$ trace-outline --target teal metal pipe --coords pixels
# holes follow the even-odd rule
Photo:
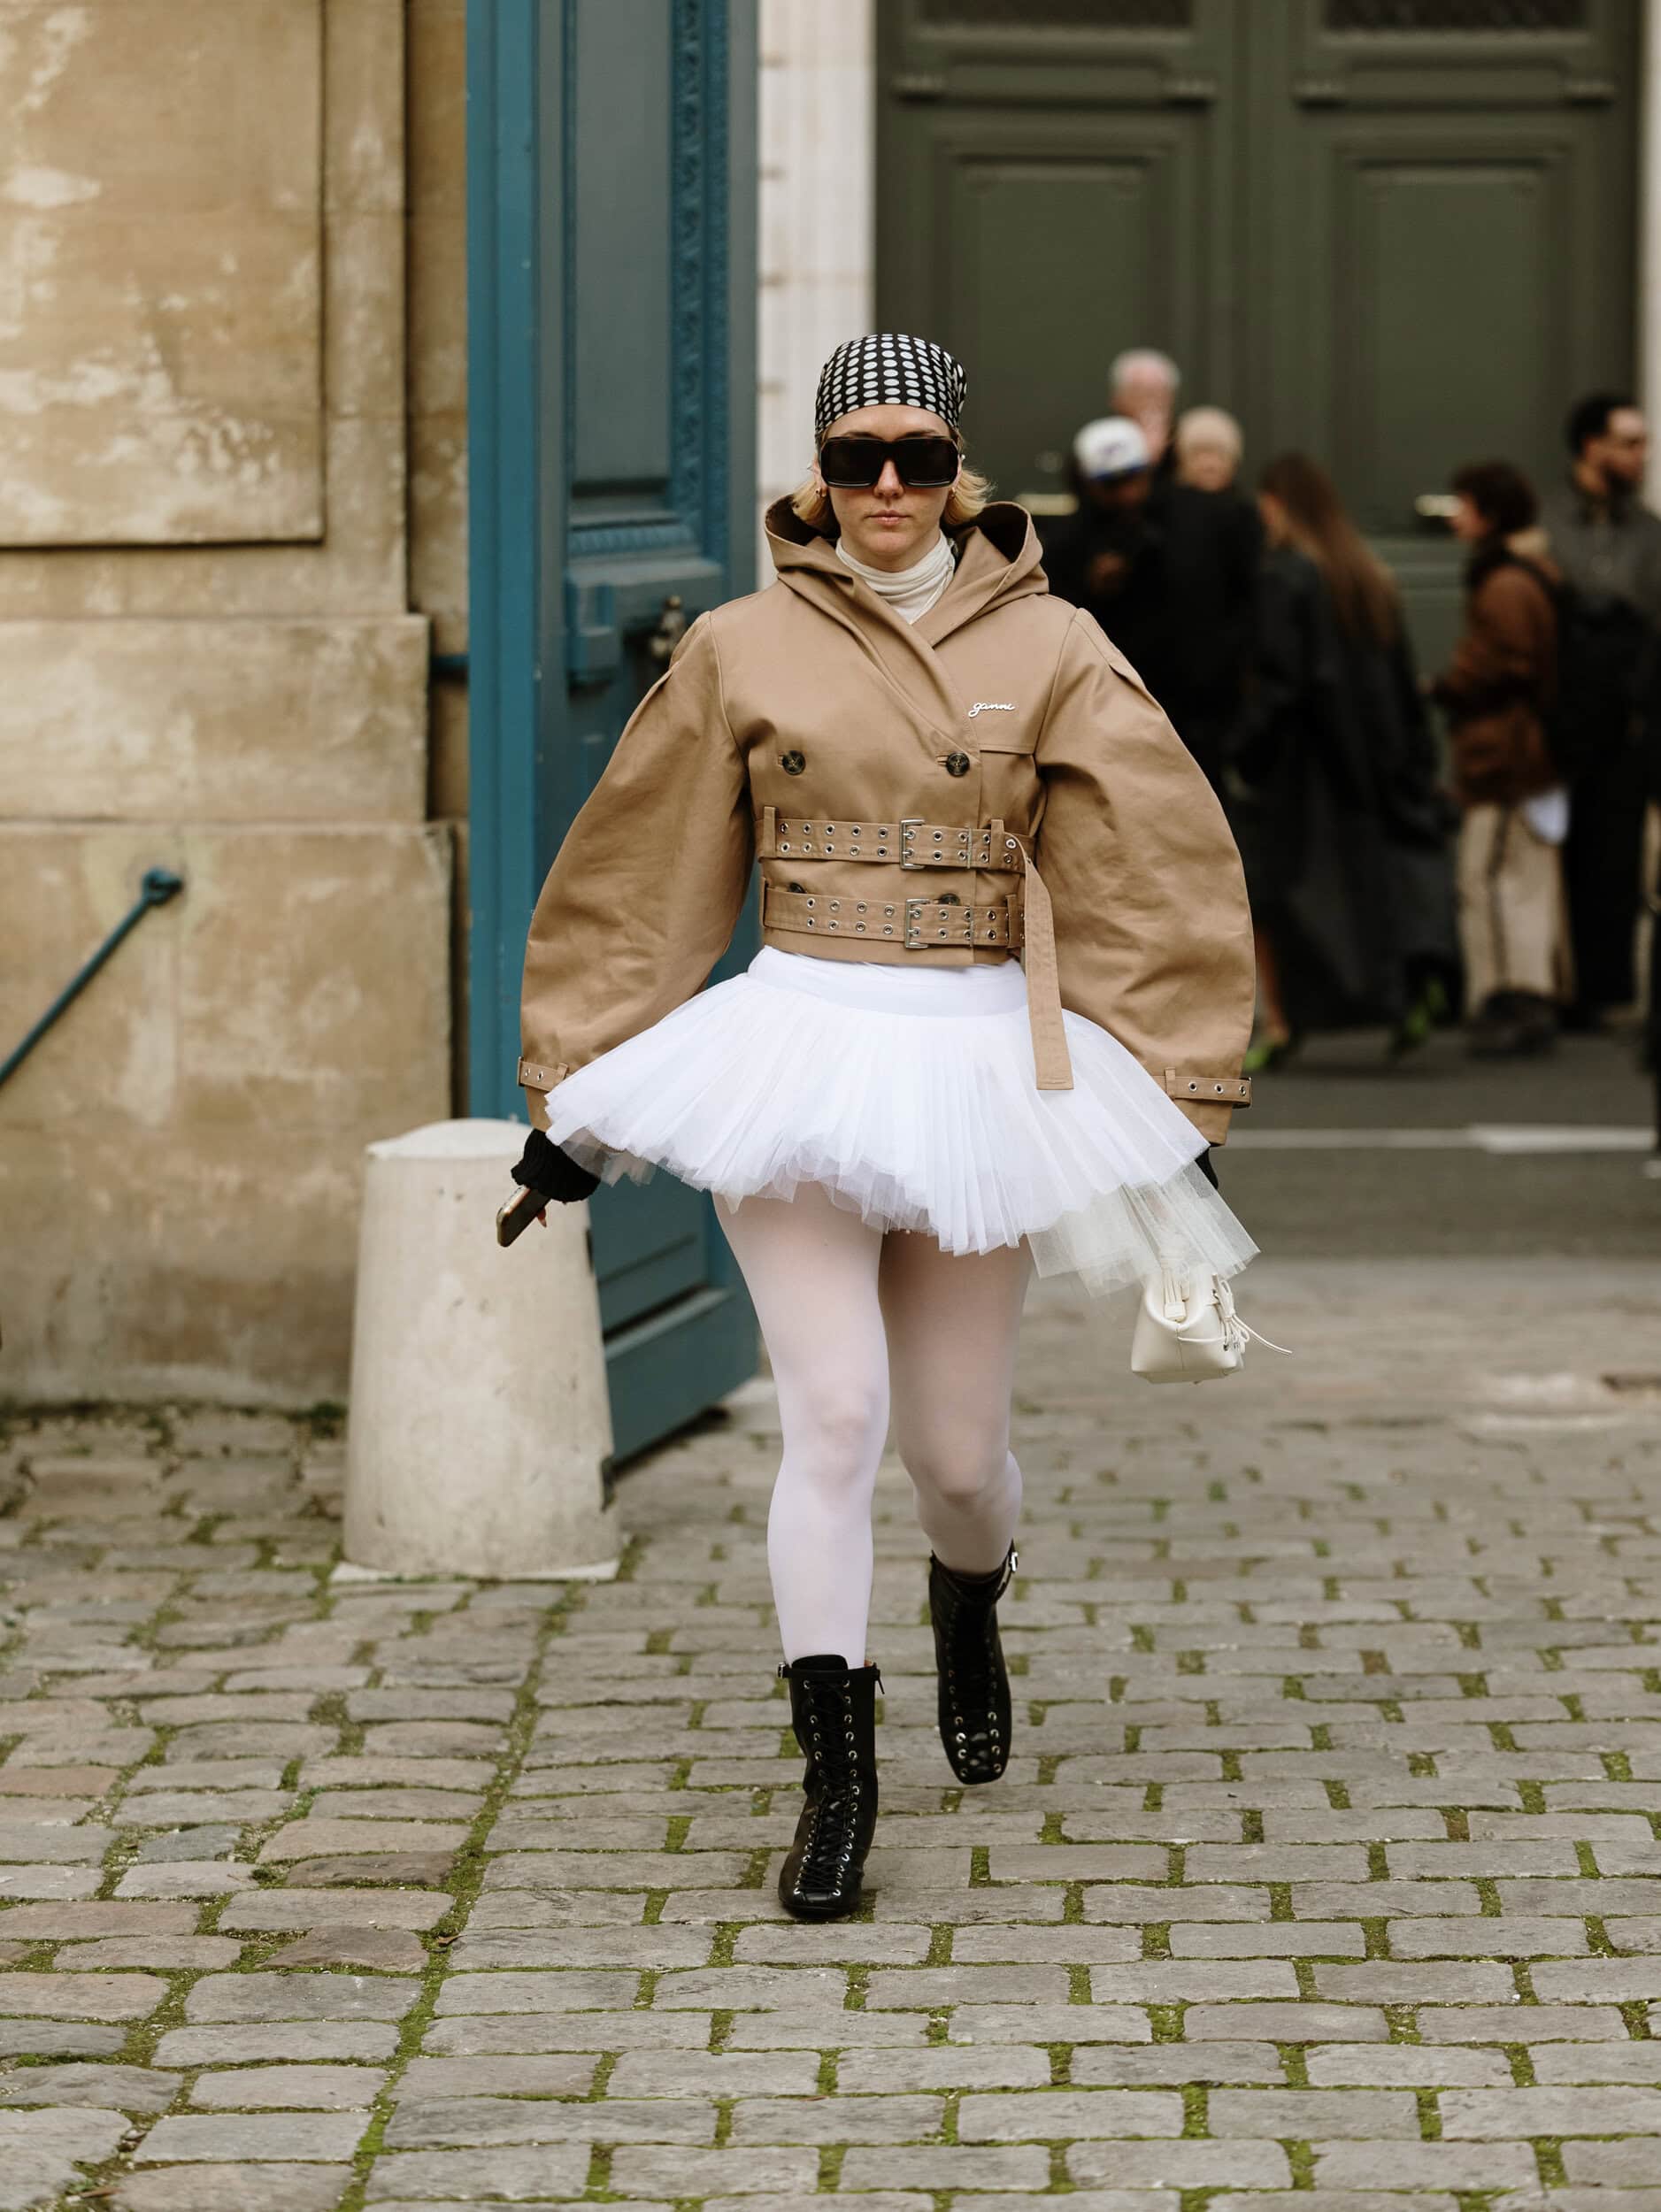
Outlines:
[[[185,888],[183,878],[168,869],[155,867],[145,872],[138,899],[0,1066],[0,1086],[6,1082],[112,956],[128,934],[151,910],[169,902]]]

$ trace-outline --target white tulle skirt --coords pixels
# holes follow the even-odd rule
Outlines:
[[[549,1095],[550,1136],[604,1179],[643,1179],[657,1166],[734,1204],[758,1194],[785,1199],[811,1183],[875,1229],[924,1232],[954,1255],[1027,1242],[1041,1274],[1076,1273],[1096,1293],[1144,1280],[1165,1265],[1237,1273],[1257,1248],[1195,1164],[1205,1141],[1131,1055],[1102,1028],[1073,1012],[1064,1015],[1075,1087],[1041,1093],[1035,1084],[1024,973],[1018,963],[907,971],[895,964],[836,962],[765,949],[742,976],[711,987],[649,1029],[569,1076]]]

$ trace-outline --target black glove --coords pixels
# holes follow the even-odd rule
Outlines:
[[[1209,1145],[1205,1151],[1197,1157],[1196,1164],[1213,1189],[1220,1191],[1212,1157],[1212,1148]]]
[[[541,1130],[531,1130],[520,1162],[511,1170],[512,1180],[556,1203],[573,1203],[587,1199],[599,1186],[600,1179],[584,1169]]]

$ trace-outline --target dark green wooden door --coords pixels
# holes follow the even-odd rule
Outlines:
[[[1216,401],[1241,416],[1248,434],[1248,474],[1277,449],[1300,445],[1323,459],[1405,585],[1423,649],[1439,650],[1457,605],[1457,560],[1441,524],[1417,511],[1461,460],[1506,454],[1548,483],[1562,466],[1558,423],[1578,390],[1631,376],[1635,254],[1636,0],[897,0],[880,12],[880,314],[937,334],[969,364],[971,449],[1011,496],[1054,495],[1071,431],[1104,407],[1106,364],[1122,346],[1155,344],[1183,365],[1183,402]]]
[[[473,467],[473,1111],[517,1112],[517,998],[525,931],[542,873],[680,629],[701,611],[750,587],[754,506],[756,49],[753,0],[471,0],[469,20],[471,440]],[[619,1456],[678,1427],[755,1370],[755,1322],[708,1201],[667,1177],[599,1194],[592,1204],[593,1237]],[[723,973],[747,959],[756,934],[747,917]]]
[[[1416,513],[1419,500],[1445,493],[1450,469],[1466,460],[1507,457],[1545,488],[1566,466],[1560,426],[1570,403],[1585,389],[1629,380],[1634,352],[1636,4],[1617,0],[1305,0],[1270,11],[1252,45],[1270,56],[1249,84],[1249,136],[1264,166],[1250,257],[1274,308],[1257,335],[1253,425],[1264,451],[1300,442],[1333,462],[1349,503],[1403,584],[1422,652],[1440,660],[1457,619],[1458,551],[1442,526]]]

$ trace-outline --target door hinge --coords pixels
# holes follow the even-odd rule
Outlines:
[[[947,88],[945,75],[934,73],[912,72],[896,74],[890,81],[890,88],[896,99],[909,103],[934,102],[943,98]]]
[[[1163,96],[1165,104],[1181,106],[1205,106],[1212,104],[1218,97],[1218,85],[1215,78],[1195,76],[1166,78]]]
[[[1295,81],[1293,88],[1294,99],[1301,105],[1308,107],[1334,107],[1346,104],[1350,96],[1347,86],[1338,78],[1303,78]]]
[[[1561,83],[1562,97],[1565,104],[1580,106],[1600,106],[1612,104],[1617,96],[1617,87],[1611,80],[1599,78],[1578,78],[1565,77]]]

